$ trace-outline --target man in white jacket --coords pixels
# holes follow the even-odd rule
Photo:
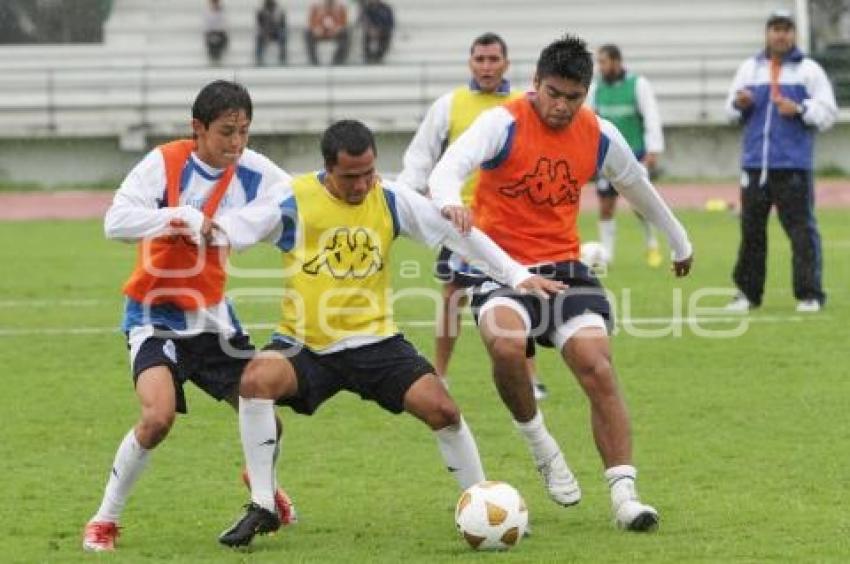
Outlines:
[[[796,30],[793,15],[787,11],[776,11],[766,20],[765,49],[742,63],[735,76],[726,101],[727,115],[733,120],[743,125],[741,193],[741,241],[732,277],[739,293],[726,308],[731,311],[744,311],[759,307],[762,301],[766,276],[767,242],[767,221],[772,207],[776,206],[780,223],[791,241],[794,297],[798,300],[797,312],[818,312],[827,299],[822,286],[822,257],[820,236],[814,212],[813,159],[815,133],[829,129],[837,119],[838,111],[832,87],[823,69],[795,46]]]

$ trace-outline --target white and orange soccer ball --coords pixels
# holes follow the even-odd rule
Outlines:
[[[478,550],[507,550],[518,544],[527,530],[529,515],[525,502],[517,490],[507,483],[494,481],[483,481],[465,490],[456,505],[455,520],[458,531],[472,548]]]

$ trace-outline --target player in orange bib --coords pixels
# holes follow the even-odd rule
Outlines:
[[[217,400],[224,400],[235,406],[241,374],[254,349],[224,294],[226,280],[225,263],[230,249],[243,249],[259,241],[279,219],[278,192],[289,176],[268,159],[246,147],[252,115],[252,103],[248,92],[239,84],[218,80],[202,88],[192,107],[193,138],[174,141],[155,148],[136,165],[122,183],[104,220],[106,237],[138,244],[137,263],[123,290],[126,297],[122,327],[126,335],[134,387],[142,411],[138,423],[126,433],[116,452],[100,506],[84,528],[83,548],[88,551],[114,551],[119,519],[133,486],[147,464],[151,451],[166,438],[178,412],[187,412],[183,384],[189,380]],[[294,521],[293,507],[283,490],[276,489],[275,500],[281,523]]]
[[[667,235],[673,254],[673,270],[678,277],[689,274],[693,251],[686,232],[649,181],[625,140],[613,125],[583,106],[592,77],[592,57],[583,41],[568,35],[544,48],[538,61],[531,94],[483,114],[447,151],[428,180],[436,206],[463,232],[474,225],[489,236],[511,256],[534,272],[568,284],[568,289],[548,300],[519,294],[491,280],[475,288],[472,303],[482,338],[491,358],[495,384],[531,451],[551,498],[566,507],[580,502],[581,492],[560,448],[546,428],[523,368],[529,342],[557,348],[590,400],[593,435],[604,464],[616,523],[625,530],[648,531],[658,526],[658,511],[638,500],[632,456],[629,420],[612,366],[609,339],[613,319],[604,290],[590,269],[579,261],[579,235],[576,224],[581,191],[596,171],[603,173],[640,213]],[[459,192],[466,176],[480,168],[480,180],[470,210],[462,206]]]

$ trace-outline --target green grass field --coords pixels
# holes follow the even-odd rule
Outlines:
[[[850,312],[850,223],[844,210],[820,212],[829,303],[821,314],[804,316],[794,313],[787,240],[773,220],[767,299],[741,336],[725,339],[700,333],[734,329],[741,321],[713,320],[686,305],[703,288],[727,288],[737,242],[737,222],[727,214],[682,213],[697,250],[693,275],[683,281],[645,267],[635,220],[621,214],[617,262],[605,282],[618,299],[617,312],[640,321],[636,329],[660,329],[663,318],[698,316],[699,327],[686,321],[665,337],[647,338],[623,329],[614,338],[615,363],[630,406],[641,495],[660,510],[663,522],[657,534],[643,536],[616,531],[611,524],[608,494],[590,436],[587,403],[573,379],[550,350],[539,355],[540,373],[552,392],[542,407],[586,494],[580,506],[564,510],[548,500],[525,448],[490,383],[489,366],[474,329],[467,327],[453,362],[451,389],[477,437],[488,476],[514,484],[528,501],[535,534],[509,554],[476,554],[465,547],[453,529],[456,484],[444,470],[433,439],[426,427],[407,416],[393,417],[351,395],[339,395],[310,419],[282,410],[287,430],[278,475],[296,500],[302,522],[274,536],[259,538],[250,551],[233,552],[218,546],[216,535],[236,517],[247,496],[239,480],[241,453],[236,419],[230,409],[190,389],[190,415],[179,419],[169,438],[155,453],[124,514],[120,550],[116,555],[86,556],[80,549],[81,528],[97,507],[116,446],[138,415],[122,337],[117,331],[121,307],[119,289],[133,261],[133,247],[103,240],[99,221],[0,223],[0,360],[3,382],[0,434],[0,562],[375,562],[496,562],[683,562],[848,561],[850,554],[848,463],[850,436],[847,323]],[[419,278],[398,277],[398,287],[433,284],[428,276],[432,252],[404,241],[396,247],[396,261],[421,261]],[[236,303],[246,324],[273,323],[279,310],[273,300]],[[434,307],[426,301],[404,301],[396,310],[402,323],[432,320]],[[279,257],[269,248],[254,250],[236,259],[240,266],[276,266]],[[417,322],[404,328],[410,339],[430,355],[433,329]],[[278,287],[278,279],[233,279],[231,287]],[[716,295],[699,300],[700,307],[720,306],[726,299]],[[583,216],[584,233],[595,239],[594,217]],[[680,288],[684,308],[676,310],[673,297]],[[269,330],[253,332],[261,344]]]

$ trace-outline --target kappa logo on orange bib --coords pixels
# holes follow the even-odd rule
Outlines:
[[[534,172],[524,175],[520,181],[515,184],[499,188],[500,193],[512,198],[518,198],[525,195],[536,205],[544,205],[557,206],[568,203],[573,205],[579,201],[581,187],[576,179],[572,176],[568,162],[564,160],[555,161],[554,166],[550,159],[543,157],[538,160]]]

